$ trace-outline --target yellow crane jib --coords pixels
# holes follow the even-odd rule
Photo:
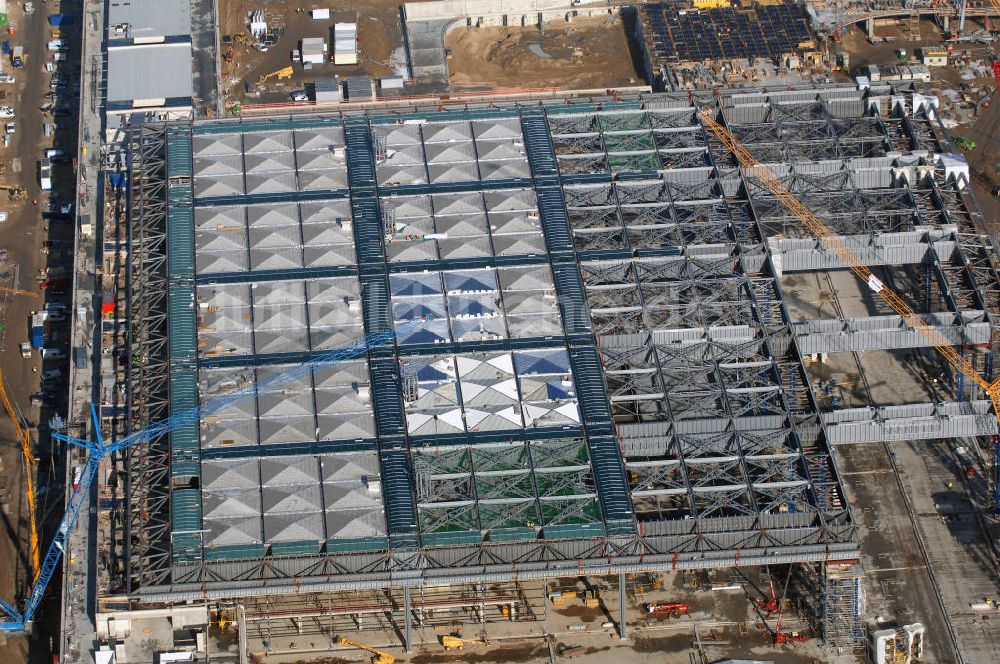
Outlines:
[[[871,269],[822,222],[805,207],[780,180],[736,139],[728,129],[715,120],[711,110],[701,112],[700,117],[705,127],[710,130],[737,159],[742,166],[747,169],[831,252],[839,259],[875,293],[879,296],[911,327],[925,338],[953,367],[982,388],[991,399],[995,416],[1000,420],[1000,378],[991,381],[979,373],[971,363],[963,357],[937,329],[930,325],[897,293],[887,286],[872,273]]]
[[[276,78],[281,80],[291,78],[293,73],[293,69],[290,65],[281,69],[267,73],[259,77],[257,84],[259,86],[272,78]]]
[[[30,535],[30,555],[32,563],[32,583],[36,580],[40,570],[40,553],[36,514],[36,500],[33,476],[33,468],[35,460],[31,448],[31,440],[29,432],[23,425],[6,388],[6,384],[0,368],[0,397],[10,418],[21,444],[24,463],[26,495]]]
[[[364,644],[341,637],[336,640],[338,644],[352,647],[366,651],[372,654],[371,660],[372,664],[394,664],[396,659],[394,655]]]

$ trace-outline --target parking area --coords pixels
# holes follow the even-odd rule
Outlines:
[[[76,141],[76,110],[79,104],[79,15],[56,14],[59,6],[28,2],[8,5],[9,27],[1,37],[3,56],[0,78],[0,161],[4,166],[0,178],[0,288],[0,361],[10,400],[35,442],[35,485],[39,520],[59,514],[65,469],[48,436],[49,421],[66,410],[66,380],[69,358],[69,301],[73,252],[74,148]],[[31,579],[22,451],[7,413],[0,416],[0,499],[5,526],[0,534],[0,556],[16,562],[0,569],[0,597],[11,601],[23,596]],[[1,661],[52,661],[48,648],[51,627],[44,618],[36,623],[36,633],[44,637],[28,642],[22,639],[10,640],[0,648]],[[42,324],[32,340],[32,321]],[[56,607],[43,603],[43,612]],[[48,540],[43,527],[40,540]]]

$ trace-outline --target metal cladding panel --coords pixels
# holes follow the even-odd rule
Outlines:
[[[167,131],[167,174],[168,178],[192,176],[192,151],[191,138],[187,129],[179,127],[170,127]]]
[[[354,233],[359,265],[362,273],[373,270],[385,270],[385,251],[383,245],[383,236],[384,232],[381,214],[378,204],[374,197],[368,196],[369,192],[362,191],[356,192],[352,191],[352,205],[354,221]]]
[[[416,505],[412,489],[412,473],[407,453],[401,450],[390,450],[380,453],[381,478],[387,518],[386,518],[389,535],[415,535],[417,531],[417,518]]]
[[[533,176],[537,178],[548,178],[558,176],[559,172],[552,143],[544,113],[540,109],[525,110],[521,117],[522,131],[525,139],[529,162]]]
[[[405,435],[406,431],[400,381],[397,362],[390,358],[371,358],[370,363],[371,378],[373,389],[374,403],[377,429],[380,438]]]
[[[538,206],[546,242],[549,252],[553,257],[573,251],[572,232],[562,192],[559,187],[538,187],[537,192]]]
[[[368,334],[389,330],[393,328],[389,297],[389,285],[387,276],[383,274],[376,275],[366,275],[361,278],[361,288],[364,323]]]
[[[584,287],[580,276],[579,269],[576,263],[554,263],[553,268],[554,282],[560,306],[562,310],[564,327],[568,335],[593,333]]]
[[[376,182],[374,155],[370,131],[364,119],[350,119],[345,122],[345,132],[346,150],[350,185],[352,189],[373,190]]]
[[[604,517],[610,531],[612,523],[616,524],[615,531],[634,532],[635,526],[633,519],[634,515],[630,496],[629,485],[626,477],[619,447],[614,437],[610,436],[591,436],[587,437],[595,481]]]

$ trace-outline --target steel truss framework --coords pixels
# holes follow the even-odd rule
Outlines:
[[[126,347],[126,432],[167,417],[169,410],[167,327],[167,271],[166,266],[167,208],[166,138],[163,127],[138,124],[129,134],[129,163],[128,254],[126,284],[128,294]],[[127,511],[127,570],[126,589],[130,592],[147,585],[161,583],[170,575],[170,447],[168,439],[161,438],[125,451]]]
[[[695,106],[727,103],[727,97],[663,95],[623,102],[602,101],[603,108],[557,104],[544,112],[593,330],[597,334],[610,405],[622,447],[638,528],[634,534],[577,539],[472,543],[231,561],[169,562],[167,492],[157,493],[154,477],[169,485],[169,451],[158,447],[130,454],[131,594],[149,602],[404,585],[437,585],[518,578],[851,559],[857,555],[857,536],[823,432],[770,259],[767,238],[789,227],[789,219],[697,124]],[[769,105],[779,124],[758,134],[781,145],[782,159],[800,154],[781,176],[826,221],[845,234],[908,230],[921,225],[958,226],[961,251],[929,267],[957,295],[955,311],[967,300],[997,303],[996,288],[981,285],[996,269],[961,195],[935,173],[911,179],[915,187],[869,183],[863,167],[890,169],[890,163],[862,163],[871,150],[914,150],[935,145],[934,129],[918,117],[816,119],[827,101]],[[525,526],[542,516],[543,500],[577,500],[583,516],[593,481],[579,454],[587,454],[586,437],[543,446],[495,440],[472,443],[414,460],[414,493],[426,516],[476,526],[513,520]],[[131,228],[130,427],[162,417],[166,394],[162,312],[164,188],[162,128],[145,128],[132,138]],[[809,142],[828,142],[836,169],[809,168]],[[965,251],[978,257],[951,279],[945,265],[963,266]],[[536,452],[566,451],[537,464]],[[846,191],[851,201],[845,205],[831,193]],[[919,159],[906,154],[899,163],[915,166]],[[528,468],[511,466],[511,458],[529,462]]]

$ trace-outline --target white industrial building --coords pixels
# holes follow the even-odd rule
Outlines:
[[[326,42],[321,38],[309,37],[311,38],[303,38],[301,42],[301,63],[304,65],[324,65],[327,48]]]
[[[164,118],[190,117],[193,109],[191,18],[191,5],[181,0],[133,0],[129,2],[111,2],[108,7],[107,76],[105,107],[108,117],[138,112],[151,113]],[[118,123],[111,121],[107,124],[112,127]]]
[[[333,63],[336,65],[353,65],[358,63],[357,36],[357,23],[336,23],[334,29],[334,48]]]

